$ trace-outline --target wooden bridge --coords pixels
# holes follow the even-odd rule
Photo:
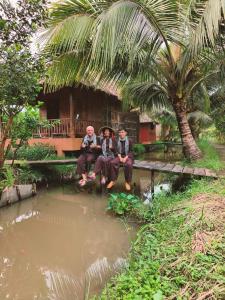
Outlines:
[[[140,169],[145,170],[163,172],[168,172],[180,174],[186,174],[205,177],[209,177],[218,178],[218,175],[212,170],[204,168],[190,167],[171,163],[156,161],[151,162],[147,161],[135,160],[134,163],[133,167],[136,169]],[[78,159],[74,158],[76,159],[49,160],[29,161],[15,161],[14,164],[17,165],[26,164],[34,166],[58,165],[67,164],[76,164]],[[11,163],[11,161],[6,161],[7,165]]]
[[[218,178],[219,176],[212,170],[204,168],[200,168],[183,166],[176,164],[169,163],[165,162],[156,161],[152,162],[147,161],[135,160],[134,163],[133,167],[136,169],[148,170],[151,174],[150,181],[150,188],[152,196],[153,198],[154,196],[154,185],[155,171],[159,172],[163,172],[181,174],[185,174],[204,177]],[[51,160],[29,161],[15,161],[14,164],[16,165],[27,164],[33,166],[42,166],[53,165],[72,164],[76,164],[78,159],[63,159],[61,160]],[[11,161],[6,161],[7,165],[11,163]]]

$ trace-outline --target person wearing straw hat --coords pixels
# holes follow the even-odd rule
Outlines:
[[[94,180],[96,177],[96,175],[100,174],[102,175],[101,180],[101,184],[105,184],[107,179],[109,176],[109,162],[115,158],[115,148],[116,148],[114,136],[114,131],[111,127],[105,126],[101,128],[100,129],[99,131],[100,135],[100,145],[101,153],[97,160],[95,164],[94,170],[92,174],[92,175],[88,177]]]
[[[132,151],[132,141],[128,138],[127,134],[127,130],[123,127],[120,127],[118,131],[119,137],[116,143],[116,157],[112,160],[110,162],[109,171],[110,177],[110,181],[108,185],[107,184],[107,189],[111,189],[114,185],[118,177],[120,165],[122,164],[124,168],[125,185],[125,189],[130,192],[131,188],[132,173],[134,158]]]
[[[77,174],[81,175],[83,177],[82,178],[79,182],[80,186],[84,186],[87,182],[87,174],[90,167],[90,164],[95,161],[97,155],[98,147],[98,139],[94,131],[94,130],[93,126],[88,126],[86,129],[86,134],[84,138],[83,139],[81,146],[81,150],[82,152],[78,159],[77,164],[77,171],[76,169]]]

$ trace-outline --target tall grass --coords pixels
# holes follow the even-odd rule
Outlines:
[[[225,168],[225,162],[221,161],[221,160],[218,153],[214,147],[208,140],[204,139],[200,139],[197,143],[203,154],[203,158],[197,161],[190,162],[186,161],[184,161],[185,166],[186,165],[189,165],[195,167],[199,167],[211,169],[217,171],[221,170],[221,169]]]

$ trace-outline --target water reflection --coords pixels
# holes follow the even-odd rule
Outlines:
[[[98,291],[109,277],[125,263],[125,259],[130,243],[130,231],[127,231],[121,221],[107,214],[105,210],[106,204],[106,199],[97,195],[90,195],[84,192],[80,194],[74,194],[73,187],[63,190],[58,188],[43,192],[33,199],[21,202],[0,210],[0,299],[17,299],[21,300],[42,299],[58,299],[66,300],[83,299],[84,295],[88,291],[92,294]]]

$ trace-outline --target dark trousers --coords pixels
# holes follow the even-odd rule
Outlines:
[[[109,175],[110,161],[114,158],[110,157],[99,156],[95,164],[94,171],[94,172],[96,175],[100,173],[102,173],[103,176],[108,177]]]
[[[77,171],[76,169],[77,174],[81,175],[84,174],[90,170],[91,164],[92,163],[95,161],[95,155],[92,153],[84,153],[80,155],[77,162]]]
[[[115,181],[117,180],[119,172],[119,170],[121,163],[118,157],[117,157],[110,161],[110,180]],[[125,181],[129,183],[132,181],[132,177],[133,161],[131,158],[128,158],[125,164],[123,164],[124,169],[124,173]]]

